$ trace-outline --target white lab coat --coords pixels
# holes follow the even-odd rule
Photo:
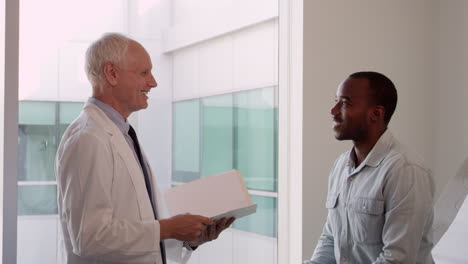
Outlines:
[[[137,159],[118,127],[94,104],[87,103],[79,116],[69,127],[63,137],[57,152],[55,170],[58,187],[58,210],[63,241],[59,245],[59,262],[71,264],[108,263],[162,263],[160,249],[160,223],[154,219],[152,208],[145,185],[144,178]],[[186,263],[191,253],[182,247],[182,242],[174,240],[166,240],[166,255],[169,263]],[[156,196],[157,208],[161,208],[158,189],[153,178],[152,187]]]

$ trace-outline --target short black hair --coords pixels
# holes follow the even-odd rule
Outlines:
[[[376,104],[384,107],[385,111],[384,117],[384,121],[388,124],[396,108],[398,98],[396,89],[394,84],[389,78],[382,74],[377,72],[367,71],[355,72],[348,77],[353,78],[361,78],[369,80],[369,86],[371,93],[372,98]]]

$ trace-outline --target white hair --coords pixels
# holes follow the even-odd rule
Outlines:
[[[116,64],[120,64],[127,54],[128,46],[133,40],[121,34],[117,33],[105,33],[102,37],[97,40],[90,45],[86,52],[85,63],[85,71],[89,80],[93,86],[97,86],[102,80],[103,76],[103,70],[104,64],[111,62]]]

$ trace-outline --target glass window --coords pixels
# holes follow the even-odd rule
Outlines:
[[[277,222],[277,193],[277,113],[275,101],[275,87],[270,87],[201,98],[196,100],[184,101],[174,103],[174,129],[173,144],[174,148],[173,165],[174,169],[173,182],[187,182],[199,178],[198,165],[201,164],[201,177],[217,174],[234,168],[240,171],[249,190],[253,190],[252,201],[258,205],[257,213],[234,222],[234,228],[276,238]]]
[[[257,211],[256,213],[239,219],[234,222],[233,227],[238,229],[263,235],[273,237],[277,237],[277,199],[274,197],[261,196],[255,195],[251,195],[252,202],[257,205]]]
[[[262,10],[262,16],[268,12],[276,16],[278,8],[278,1],[268,1],[197,1],[195,5],[186,5],[187,0],[174,5],[172,10],[178,19],[172,20],[171,24],[176,30],[170,30],[175,44],[168,42],[170,46],[164,55],[172,56],[172,86],[167,90],[172,96],[172,135],[173,147],[172,174],[170,179],[174,185],[189,181],[189,177],[181,177],[181,169],[180,162],[189,160],[194,164],[199,164],[199,174],[190,179],[196,179],[220,173],[234,168],[241,172],[253,201],[258,205],[256,213],[240,219],[216,241],[210,243],[209,247],[217,250],[194,252],[189,264],[212,263],[277,263],[277,213],[278,190],[277,183],[278,145],[277,141],[278,127],[277,95],[278,91],[278,35],[279,24],[277,18],[259,23],[260,13],[247,11],[253,6],[259,7],[251,10]],[[211,35],[205,37],[195,34],[198,38],[190,39],[178,29],[190,30],[193,26],[192,19],[186,17],[188,13],[194,18],[200,16],[197,21],[206,21],[206,33],[215,28]],[[240,10],[245,16],[234,16],[232,19],[245,22],[241,28],[222,27],[223,21],[232,24],[231,17],[232,10]],[[199,109],[186,110],[186,116],[181,116],[180,109],[189,99],[193,101],[200,100]],[[216,14],[222,14],[214,27],[206,18],[207,10],[216,10]]]
[[[241,92],[235,95],[235,101],[236,117],[235,121],[236,131],[236,167],[242,174],[249,189],[268,191],[275,192],[277,187],[276,162],[276,137],[277,133],[276,120],[276,112],[274,96],[274,87]]]
[[[19,101],[19,124],[24,125],[54,125],[56,121],[55,118],[56,104],[53,102],[26,101],[25,101]]]
[[[51,181],[55,180],[54,175],[54,170],[53,166],[56,149],[56,144],[55,137],[56,133],[55,126],[55,103],[51,102],[19,102],[19,119],[18,142],[18,181]]]
[[[234,112],[232,94],[226,94],[228,95],[215,96],[202,99],[202,139],[203,137],[202,146],[202,177],[220,173],[234,168],[233,160],[234,152],[234,147],[233,136],[234,132],[233,115]]]
[[[57,197],[57,188],[55,183],[50,185],[22,185],[18,186],[18,215],[53,215],[57,214],[57,205],[56,201]]]
[[[71,102],[60,102],[59,105],[59,120],[60,124],[64,124],[68,126],[70,124],[71,124],[74,119],[77,118],[83,107],[83,103]]]
[[[77,118],[81,111],[83,107],[83,103],[73,102],[60,102],[58,103],[59,109],[59,125],[60,133],[59,142],[65,131],[69,125],[73,122],[75,118]]]
[[[188,182],[199,178],[200,172],[200,100],[190,100],[176,103],[173,108],[173,113],[174,117],[173,128],[174,133],[173,138],[173,180],[177,182]]]
[[[55,154],[62,135],[73,119],[77,117],[81,110],[83,103],[64,102],[52,102],[20,101],[19,106],[18,156],[18,215],[52,215],[57,214],[56,195],[56,183],[54,169]]]

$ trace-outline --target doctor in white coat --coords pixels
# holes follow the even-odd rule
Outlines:
[[[136,137],[130,130],[134,131],[126,120],[130,114],[147,107],[148,94],[157,84],[151,72],[152,66],[149,55],[139,43],[118,33],[106,34],[91,45],[86,54],[86,72],[93,87],[93,94],[84,107],[80,115],[69,127],[63,137],[57,152],[55,169],[58,185],[58,207],[63,240],[59,248],[59,260],[63,263],[77,264],[86,263],[183,263],[187,261],[192,250],[203,243],[217,238],[222,231],[231,225],[234,219],[223,219],[215,222],[205,216],[191,215],[180,215],[165,219],[160,219],[158,209],[162,208],[156,184],[149,165]]]

